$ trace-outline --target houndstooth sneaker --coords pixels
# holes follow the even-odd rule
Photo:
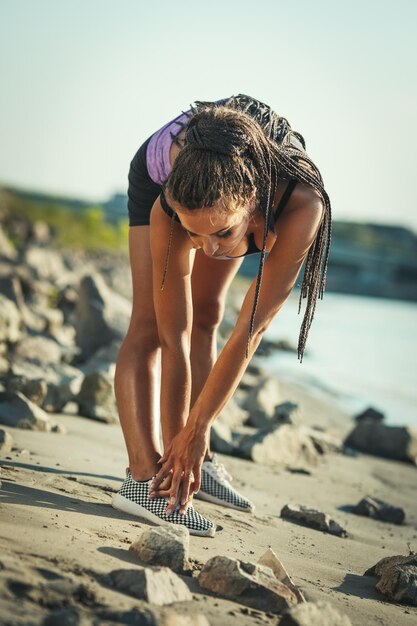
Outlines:
[[[190,505],[185,515],[181,515],[176,511],[169,515],[166,515],[167,499],[163,498],[149,498],[149,490],[152,479],[141,481],[135,481],[130,472],[129,467],[126,470],[126,477],[119,491],[113,496],[112,503],[113,508],[140,517],[157,524],[166,523],[182,524],[186,526],[191,534],[201,536],[207,536],[212,537],[215,535],[216,527],[212,522],[201,515]]]
[[[242,511],[253,513],[255,509],[254,505],[247,499],[236,491],[230,484],[232,478],[223,465],[219,461],[217,455],[214,453],[211,460],[203,463],[201,471],[201,485],[200,490],[194,497],[207,501]]]

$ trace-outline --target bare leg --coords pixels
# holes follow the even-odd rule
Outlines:
[[[158,468],[157,461],[160,456],[160,449],[157,435],[158,431],[154,407],[154,401],[156,390],[159,386],[157,378],[158,373],[157,360],[159,345],[152,295],[152,267],[149,236],[149,226],[130,227],[129,242],[133,287],[133,308],[129,330],[120,350],[116,367],[115,384],[115,391],[121,425],[127,449],[130,469],[134,480],[146,480],[155,474]]]
[[[191,359],[192,381],[191,406],[194,404],[206,381],[217,358],[217,329],[223,316],[226,296],[229,285],[236,274],[242,262],[242,258],[235,261],[222,261],[211,259],[200,250],[196,254],[192,275],[193,313],[193,324],[191,342]],[[207,450],[206,459],[211,458],[210,450]]]

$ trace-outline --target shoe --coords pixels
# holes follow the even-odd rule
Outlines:
[[[130,472],[129,467],[126,470],[126,477],[119,491],[113,496],[112,503],[112,507],[123,512],[140,517],[157,524],[165,523],[180,524],[186,526],[191,534],[199,536],[203,536],[214,537],[216,530],[215,524],[201,515],[190,505],[185,515],[181,515],[176,511],[169,515],[165,513],[168,502],[166,498],[149,498],[149,492],[151,483],[153,478],[143,481],[135,481]]]
[[[240,494],[231,486],[229,481],[233,480],[231,476],[226,470],[223,464],[220,463],[216,454],[214,453],[211,460],[203,462],[201,473],[201,484],[200,491],[194,497],[231,508],[242,511],[253,513],[255,509],[254,504]]]

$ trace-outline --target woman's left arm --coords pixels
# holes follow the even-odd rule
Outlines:
[[[200,487],[201,466],[209,436],[210,427],[232,396],[238,385],[250,360],[258,346],[265,331],[288,297],[296,281],[304,259],[315,238],[324,213],[323,205],[319,196],[313,189],[305,187],[305,192],[300,195],[300,203],[283,213],[277,222],[277,239],[265,262],[264,270],[254,324],[253,334],[246,353],[250,319],[255,295],[256,277],[252,283],[247,293],[235,327],[219,356],[204,386],[191,411],[185,427],[173,440],[161,459],[162,467],[154,482],[156,490],[161,478],[170,470],[174,469],[174,476],[181,476],[180,467],[184,472],[183,477],[172,482],[170,493],[170,509],[174,510],[177,504],[176,498],[181,484],[181,503],[185,501],[186,489],[197,492]],[[191,478],[194,473],[194,484]]]

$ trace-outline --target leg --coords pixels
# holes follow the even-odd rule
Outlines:
[[[133,288],[133,304],[132,315],[128,332],[119,352],[115,378],[115,391],[121,424],[127,448],[130,470],[135,480],[145,480],[154,475],[158,468],[157,461],[160,456],[160,450],[157,433],[158,429],[154,411],[155,392],[158,387],[157,357],[159,349],[159,343],[152,296],[152,266],[149,233],[149,226],[138,226],[130,228],[129,243]]]
[[[192,274],[193,322],[191,346],[192,391],[191,398],[191,406],[193,405],[203,387],[217,357],[217,349],[216,332],[224,313],[225,300],[228,288],[244,259],[222,261],[213,259],[204,254],[200,249],[196,254]]]

